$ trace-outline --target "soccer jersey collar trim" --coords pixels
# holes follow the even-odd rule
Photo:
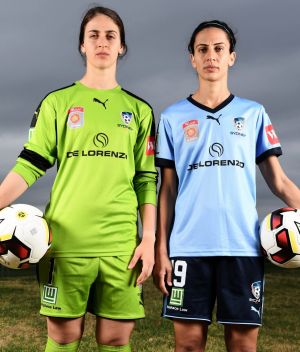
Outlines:
[[[222,109],[226,106],[233,100],[235,96],[232,94],[230,94],[230,96],[215,108],[210,108],[198,102],[194,99],[193,99],[191,94],[187,99],[188,101],[199,108],[208,112],[215,113]]]

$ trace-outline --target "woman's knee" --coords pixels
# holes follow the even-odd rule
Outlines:
[[[80,340],[82,336],[84,328],[84,317],[76,318],[72,319],[66,318],[51,317],[47,317],[47,324],[48,336],[58,343],[64,344],[74,342],[72,341]]]

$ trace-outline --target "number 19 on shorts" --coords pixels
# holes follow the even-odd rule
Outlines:
[[[171,295],[169,304],[173,306],[176,306],[181,307],[183,304],[184,292],[184,288],[186,280],[187,264],[185,261],[181,260],[172,260],[173,272],[173,286],[171,291]]]

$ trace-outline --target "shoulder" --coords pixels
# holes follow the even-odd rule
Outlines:
[[[188,109],[190,104],[188,100],[186,99],[182,99],[170,105],[162,111],[161,118],[168,119],[169,119],[175,114],[180,114]]]
[[[258,102],[257,102],[253,100],[248,99],[237,96],[235,96],[231,103],[233,104],[242,106],[246,108],[260,110],[264,109],[263,105]]]
[[[57,99],[65,97],[72,93],[76,88],[76,84],[74,83],[71,84],[57,89],[56,89],[46,94],[42,99],[39,106],[44,102],[50,102]]]
[[[147,101],[133,93],[123,88],[121,88],[121,91],[122,93],[127,99],[140,108],[144,108],[144,109],[153,111],[152,107]]]

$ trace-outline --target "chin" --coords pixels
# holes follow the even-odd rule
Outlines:
[[[216,73],[212,73],[210,74],[204,73],[206,74],[200,74],[199,77],[202,81],[215,82],[222,81],[227,78],[226,74],[220,74],[220,72]]]
[[[205,76],[200,76],[200,79],[203,81],[212,82],[216,82],[221,80],[221,77],[214,76],[210,75],[209,76],[207,75],[203,75]]]
[[[99,70],[105,70],[110,68],[115,65],[112,63],[107,63],[109,62],[103,63],[105,62],[100,63],[99,62],[91,64],[92,67]]]

